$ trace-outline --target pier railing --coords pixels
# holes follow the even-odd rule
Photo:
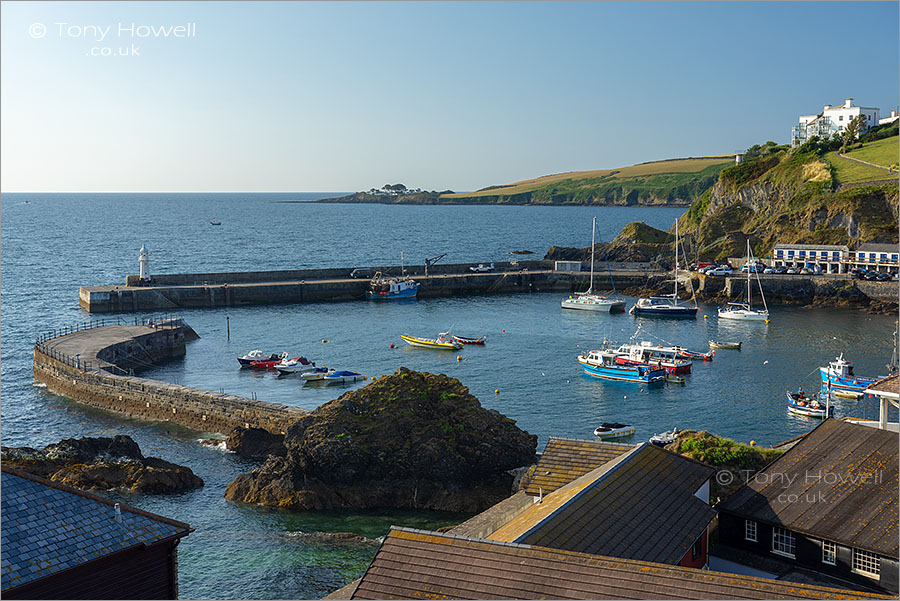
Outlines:
[[[119,375],[131,375],[130,372],[112,364],[86,360],[56,350],[48,344],[51,340],[73,333],[111,325],[123,325],[146,326],[156,329],[163,329],[183,327],[185,323],[183,318],[167,314],[142,318],[124,318],[120,316],[86,321],[73,325],[55,329],[40,335],[35,341],[34,349],[43,354],[66,365],[86,372],[103,371]]]

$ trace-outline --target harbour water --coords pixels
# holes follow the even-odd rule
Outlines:
[[[151,253],[150,273],[259,270],[397,263],[401,250],[409,264],[446,252],[448,263],[504,261],[511,250],[533,250],[539,258],[551,245],[587,246],[591,216],[598,216],[598,237],[608,241],[628,222],[639,220],[666,229],[684,209],[552,207],[414,207],[282,203],[325,195],[4,195],[2,207],[2,444],[38,447],[70,437],[127,434],[137,439],[144,453],[187,465],[206,481],[204,488],[180,495],[116,497],[142,508],[190,523],[196,530],[179,546],[179,579],[182,598],[317,598],[361,575],[378,545],[374,540],[392,524],[432,528],[460,521],[464,516],[417,512],[291,513],[227,503],[222,496],[228,481],[258,464],[197,442],[198,434],[171,426],[128,421],[78,406],[33,384],[30,349],[38,333],[87,319],[77,301],[79,285],[124,283],[125,275],[136,273],[138,248],[144,243]],[[486,407],[497,409],[540,438],[539,449],[551,435],[586,439],[601,420],[635,424],[634,442],[671,427],[703,429],[744,441],[773,444],[812,429],[816,421],[787,414],[784,390],[818,387],[816,368],[843,351],[862,375],[881,375],[890,356],[895,316],[870,315],[859,311],[771,307],[771,323],[719,323],[713,306],[702,306],[697,320],[660,320],[561,310],[559,294],[524,294],[379,303],[361,302],[181,311],[201,338],[189,344],[186,358],[146,371],[147,377],[312,408],[366,382],[340,387],[304,386],[299,378],[239,370],[235,357],[255,348],[304,355],[322,365],[378,376],[403,366],[458,377]],[[581,375],[575,356],[610,339],[624,342],[634,335],[641,339],[669,342],[704,351],[709,339],[744,341],[742,351],[719,350],[712,363],[696,363],[686,385],[646,389],[638,385],[603,383]],[[432,336],[449,328],[460,335],[489,337],[486,345],[447,353],[413,348],[400,341],[400,334]],[[837,415],[877,416],[874,402],[837,400]],[[368,541],[334,541],[306,535],[317,532],[356,532]]]

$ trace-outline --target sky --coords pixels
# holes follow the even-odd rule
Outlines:
[[[356,191],[395,182],[426,189],[464,191],[560,172],[618,167],[660,159],[733,153],[769,140],[787,144],[797,118],[852,97],[857,105],[880,108],[883,116],[898,107],[899,70],[898,2],[3,2],[0,7],[0,190],[6,192],[307,192]]]

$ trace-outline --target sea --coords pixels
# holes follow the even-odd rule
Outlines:
[[[446,252],[443,263],[508,261],[513,251],[531,250],[538,259],[552,246],[589,246],[592,217],[597,217],[598,239],[609,241],[629,222],[640,221],[667,230],[684,208],[483,206],[408,206],[313,203],[336,194],[8,194],[0,205],[0,318],[2,395],[0,429],[3,445],[40,448],[68,437],[130,435],[146,454],[188,466],[206,482],[203,488],[178,495],[107,494],[116,499],[190,524],[196,530],[179,544],[179,596],[192,599],[317,599],[361,576],[390,525],[432,529],[457,523],[469,516],[412,510],[293,512],[232,503],[222,497],[229,481],[260,464],[200,442],[201,434],[172,425],[134,421],[80,406],[48,391],[32,378],[32,346],[40,333],[92,318],[78,304],[79,286],[120,284],[137,271],[141,245],[149,251],[151,274],[340,267],[398,264],[417,265]],[[304,356],[320,365],[357,371],[370,377],[390,374],[402,366],[457,377],[486,408],[496,409],[539,437],[539,451],[551,436],[589,439],[598,424],[610,420],[637,426],[631,443],[670,429],[702,429],[743,442],[771,445],[811,430],[818,421],[787,413],[785,390],[819,388],[817,368],[840,354],[853,362],[859,375],[882,375],[890,358],[896,315],[872,315],[859,310],[770,306],[770,323],[720,323],[714,305],[702,304],[696,320],[666,320],[562,310],[560,293],[519,294],[427,299],[390,303],[352,302],[186,310],[178,312],[201,337],[188,344],[186,356],[141,373],[146,377],[313,409],[367,382],[337,386],[304,385],[300,378],[241,370],[235,358],[253,349]],[[741,351],[719,350],[712,362],[696,362],[684,385],[647,386],[602,382],[583,375],[575,357],[608,341],[626,342],[632,339],[671,343],[706,352],[709,339],[743,342]],[[400,334],[432,337],[447,329],[462,336],[487,336],[487,344],[451,353],[413,348],[402,343]],[[836,400],[836,415],[877,418],[877,404],[866,397],[858,401]],[[350,540],[319,535],[340,532],[360,535]]]

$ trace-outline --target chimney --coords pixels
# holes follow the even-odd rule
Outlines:
[[[897,116],[895,110],[891,110],[891,114],[890,117],[893,118]]]
[[[115,503],[114,509],[115,511],[115,521],[118,523],[123,523],[124,521],[121,511],[120,503]]]
[[[823,108],[823,112],[828,110],[833,106],[829,104],[825,104]]]
[[[852,98],[847,98],[846,100],[845,98],[844,108],[850,108],[852,104]]]

